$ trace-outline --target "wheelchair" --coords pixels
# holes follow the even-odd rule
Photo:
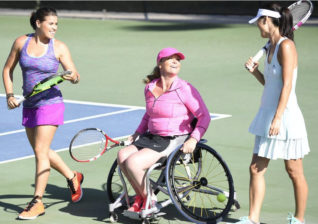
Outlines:
[[[138,213],[124,210],[123,215],[133,219],[139,220],[144,224],[150,223],[160,218],[160,210],[168,205],[173,204],[181,215],[191,222],[200,224],[211,223],[217,223],[227,216],[229,211],[239,209],[240,206],[236,198],[232,176],[228,167],[220,155],[212,148],[205,144],[207,140],[200,140],[192,154],[185,154],[179,150],[181,146],[175,149],[164,162],[158,162],[148,169],[146,173],[146,187],[148,195],[145,209]],[[107,194],[110,202],[109,206],[110,222],[115,222],[119,219],[116,210],[119,208],[129,208],[134,199],[135,192],[127,180],[121,172],[116,159],[110,170],[107,180]],[[158,202],[153,206],[151,202],[151,195],[154,194],[159,197],[159,193],[163,193],[164,200]]]

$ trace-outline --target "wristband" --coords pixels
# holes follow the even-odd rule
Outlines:
[[[6,93],[6,98],[9,99],[10,97],[14,97],[14,94],[12,93],[8,93],[7,95]]]

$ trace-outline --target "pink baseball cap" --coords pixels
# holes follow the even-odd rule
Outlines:
[[[177,55],[179,56],[181,60],[184,60],[185,58],[184,54],[183,54],[176,49],[174,48],[166,48],[162,49],[158,54],[157,59],[157,64],[159,63],[162,58],[169,57],[176,54]]]

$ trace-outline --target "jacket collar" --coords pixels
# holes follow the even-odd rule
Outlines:
[[[173,91],[179,88],[181,88],[181,80],[177,75],[171,86],[169,90],[167,91]],[[148,84],[148,89],[151,91],[153,91],[154,87],[155,89],[156,84],[160,79],[161,78],[156,78],[158,79],[155,79]]]

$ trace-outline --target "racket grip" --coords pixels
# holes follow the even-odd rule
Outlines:
[[[125,146],[127,146],[131,144],[132,142],[128,140],[124,141],[122,141],[120,145]]]
[[[25,101],[25,97],[20,97],[22,98],[17,99],[17,103],[20,104],[24,101]]]
[[[265,48],[262,48],[262,49],[258,51],[256,55],[252,58],[252,60],[254,63],[259,61],[262,57],[266,51]]]
[[[256,62],[257,62],[261,59],[264,54],[265,54],[266,50],[267,49],[263,48],[262,49],[258,51],[252,59],[253,64],[252,65],[248,65],[246,66],[248,70],[251,70],[253,67],[255,63]]]

